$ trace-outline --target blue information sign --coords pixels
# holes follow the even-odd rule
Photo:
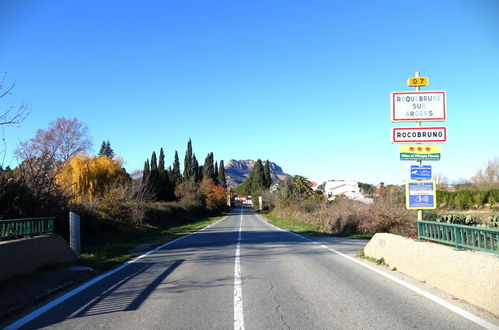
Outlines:
[[[406,207],[409,209],[432,209],[436,208],[435,197],[435,182],[430,180],[424,181],[408,181],[406,184]]]
[[[431,165],[411,165],[411,171],[410,169],[411,176],[411,180],[431,180],[432,176],[432,169]]]

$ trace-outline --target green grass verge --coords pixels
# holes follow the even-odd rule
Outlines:
[[[365,255],[363,251],[358,251],[356,255],[358,257],[369,261],[377,264],[378,265],[388,266],[383,258],[378,259],[373,257],[367,256]],[[396,269],[395,267],[391,270],[396,271]]]
[[[319,230],[320,227],[290,219],[282,218],[269,214],[262,214],[261,216],[265,217],[269,223],[280,228],[293,232],[302,234],[313,235],[323,235],[328,234]]]
[[[155,247],[183,236],[199,230],[223,218],[225,215],[210,217],[188,224],[180,226],[168,228],[161,228],[150,226],[137,231],[136,235],[131,238],[129,237],[125,240],[117,240],[109,243],[103,246],[97,246],[84,249],[76,262],[77,265],[88,266],[100,271],[104,271],[115,267],[133,258],[135,255],[140,254]],[[144,247],[143,251],[138,250],[134,253],[134,249],[141,244]]]
[[[373,235],[359,234],[345,234],[339,233],[333,234],[322,230],[317,226],[292,219],[282,218],[269,214],[261,214],[261,216],[265,217],[268,222],[276,226],[285,230],[301,234],[308,235],[327,235],[337,237],[343,237],[357,239],[371,239]]]

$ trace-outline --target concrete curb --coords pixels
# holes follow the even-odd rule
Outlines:
[[[499,256],[479,251],[456,251],[452,247],[428,242],[420,242],[392,234],[378,233],[371,240],[364,249],[365,255],[371,257],[384,260],[391,268],[396,266],[397,270],[410,276],[467,301],[494,314],[499,315],[499,260]]]

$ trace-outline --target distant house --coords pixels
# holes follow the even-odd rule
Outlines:
[[[252,205],[252,201],[251,196],[241,195],[236,195],[235,194],[234,199],[236,203],[240,203],[248,205]]]
[[[247,200],[247,196],[245,195],[236,195],[235,197],[234,195],[234,200],[240,202],[245,202]]]
[[[326,180],[324,191],[330,202],[340,196],[343,196],[349,199],[360,201],[368,204],[372,203],[372,199],[366,197],[362,194],[358,185],[358,181],[352,180]]]

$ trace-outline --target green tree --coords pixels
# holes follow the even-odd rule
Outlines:
[[[262,162],[259,158],[255,163],[251,176],[252,177],[251,184],[251,191],[252,195],[255,194],[255,195],[260,193],[265,187],[264,171],[263,170]]]
[[[182,180],[182,175],[181,175],[179,159],[177,150],[175,153],[172,172],[171,178],[172,176],[172,180],[175,184],[176,185],[180,184]]]
[[[270,163],[268,159],[267,160],[265,164],[263,172],[264,178],[264,187],[265,189],[269,189],[272,183],[271,173],[270,168]]]
[[[236,193],[242,195],[250,195],[253,193],[251,192],[252,186],[252,176],[250,175],[247,179],[243,181],[240,185],[236,187]]]
[[[192,144],[191,139],[189,139],[186,152],[184,159],[184,170],[183,175],[184,181],[188,182],[192,179],[195,172],[193,170],[193,159]]]
[[[314,192],[311,186],[311,182],[306,178],[298,175],[293,177],[293,193],[295,196],[307,198],[313,196]]]
[[[225,161],[221,160],[219,165],[218,174],[218,183],[224,188],[228,187],[227,186],[226,177],[225,178],[224,162]]]
[[[142,178],[143,183],[147,185],[149,184],[150,172],[150,166],[149,159],[147,159],[144,164],[144,166]]]
[[[164,152],[162,147],[160,150],[158,166],[158,199],[163,201],[167,201],[173,199],[174,191],[174,187],[171,180],[168,172],[165,168],[165,157]]]
[[[157,200],[159,200],[161,196],[160,195],[160,177],[158,169],[157,158],[155,151],[153,151],[151,156],[150,167],[151,168],[150,173],[149,184],[152,192]]]
[[[213,180],[215,185],[219,185],[220,184],[219,179],[219,174],[218,163],[219,162],[215,161],[214,168],[214,178]]]
[[[191,180],[197,183],[198,182],[200,182],[202,178],[202,167],[201,170],[197,159],[195,155],[196,154],[193,154],[192,159],[192,169]]]
[[[158,170],[161,175],[164,171],[165,173],[165,157],[164,153],[163,148],[160,148],[159,158],[158,165]]]
[[[109,140],[108,141],[104,141],[102,142],[101,147],[99,151],[98,156],[102,156],[105,155],[111,158],[114,157],[114,150],[111,148]]]
[[[202,171],[203,178],[208,179],[212,179],[210,180],[215,181],[215,179],[214,172],[215,174],[214,165],[214,158],[213,151],[206,156]]]

